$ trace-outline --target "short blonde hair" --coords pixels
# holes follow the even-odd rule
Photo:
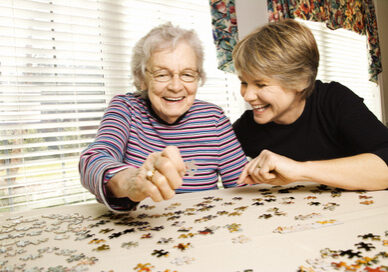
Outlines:
[[[259,74],[277,81],[283,87],[291,89],[303,89],[302,95],[305,97],[309,96],[313,91],[319,64],[319,51],[314,37],[311,31],[305,26],[292,19],[285,19],[280,21],[269,23],[257,29],[241,40],[235,47],[233,51],[233,55],[234,65],[237,72],[255,78]]]
[[[201,83],[204,84],[206,77],[205,73],[203,69],[204,55],[202,44],[194,30],[188,30],[172,25],[169,21],[152,29],[143,37],[137,42],[133,49],[133,54],[131,63],[131,67],[134,84],[138,91],[142,92],[146,97],[147,95],[146,90],[141,90],[141,83],[145,81],[145,73],[147,64],[153,53],[162,50],[176,48],[179,42],[185,42],[194,49],[197,60],[197,70]]]

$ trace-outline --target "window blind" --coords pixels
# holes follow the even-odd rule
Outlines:
[[[239,89],[236,77],[216,69],[216,55],[211,32],[211,22],[208,1],[186,0],[49,0],[1,0],[0,5],[0,101],[0,211],[13,211],[60,205],[94,201],[94,197],[80,185],[78,170],[79,153],[93,140],[102,115],[113,95],[134,91],[130,71],[131,50],[135,42],[153,27],[167,21],[182,27],[196,30],[206,49],[204,66],[207,73],[207,83],[199,89],[197,98],[212,102],[224,108],[227,115],[234,121],[241,113],[243,105],[238,93]]]
[[[297,19],[300,22],[308,26],[312,31],[319,47],[320,56],[320,60],[317,78],[325,82],[336,81],[348,87],[359,96],[363,98],[366,105],[375,115],[380,120],[382,120],[381,101],[378,85],[369,81],[368,68],[368,56],[366,36],[348,30],[342,29],[331,30],[326,27],[324,23],[315,22]]]

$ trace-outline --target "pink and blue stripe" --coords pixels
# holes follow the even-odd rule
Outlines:
[[[82,185],[96,196],[97,200],[106,204],[113,210],[125,210],[125,208],[109,203],[105,194],[104,184],[116,173],[128,167],[140,167],[150,153],[163,150],[167,146],[173,145],[179,148],[182,158],[186,161],[194,161],[198,168],[193,177],[184,177],[182,186],[175,191],[179,193],[216,189],[219,175],[225,188],[234,187],[243,167],[247,163],[246,158],[227,118],[221,108],[213,104],[196,99],[191,108],[178,122],[171,125],[162,123],[149,111],[149,102],[131,93],[124,95],[120,95],[113,98],[101,122],[95,141],[82,152],[79,166]]]

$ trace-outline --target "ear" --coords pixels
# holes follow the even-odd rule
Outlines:
[[[304,81],[303,81],[299,84],[298,85],[296,88],[296,92],[299,93],[304,93],[305,90],[308,86],[308,81],[306,80]]]
[[[145,81],[141,81],[140,86],[142,91],[149,89],[148,88],[148,87]]]

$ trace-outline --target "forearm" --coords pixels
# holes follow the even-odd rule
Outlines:
[[[128,197],[129,192],[131,189],[131,183],[133,183],[138,173],[139,169],[133,167],[129,167],[124,170],[117,173],[107,182],[106,186],[111,196],[118,198],[127,197]]]
[[[94,150],[85,150],[81,155],[79,165],[79,169],[81,180],[82,185],[86,188],[98,198],[102,202],[102,193],[100,189],[105,181],[110,178],[105,179],[107,176],[112,175],[116,172],[120,171],[128,166],[121,162],[101,152]]]
[[[219,172],[224,188],[233,187],[237,186],[237,181],[243,169],[247,162],[247,159],[242,149],[240,144],[237,139],[231,126],[229,121],[225,117],[223,125],[219,125],[218,128],[220,130],[217,135],[223,135],[219,137],[220,144],[219,155],[220,164],[219,162]]]
[[[303,162],[303,170],[302,179],[306,181],[313,181],[330,186],[342,188],[350,190],[379,190],[388,188],[388,168],[385,162],[379,157],[371,153],[367,153],[350,157],[321,161],[313,161]]]

